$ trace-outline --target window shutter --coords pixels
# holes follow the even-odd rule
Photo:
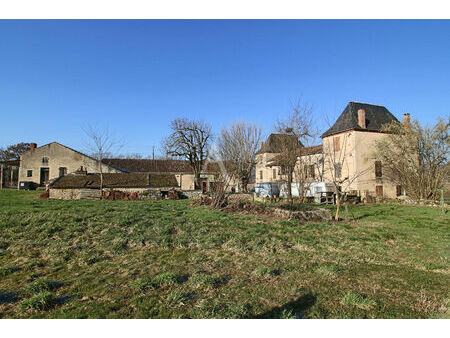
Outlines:
[[[375,161],[375,177],[377,178],[381,178],[382,176],[382,165],[381,161]]]

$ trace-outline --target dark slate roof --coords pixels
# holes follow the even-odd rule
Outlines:
[[[307,155],[311,155],[318,154],[322,153],[323,149],[322,145],[318,145],[316,146],[312,146],[308,147],[300,148],[299,152],[301,156]]]
[[[159,174],[137,173],[103,173],[103,182],[104,188],[147,188],[170,187],[176,187],[179,185],[174,174]],[[52,183],[51,188],[58,189],[85,188],[98,189],[100,186],[100,174],[88,174],[86,175],[68,175],[59,178]]]
[[[303,146],[301,142],[295,137],[297,136],[282,134],[277,134],[273,133],[271,134],[270,134],[266,141],[262,143],[260,150],[259,149],[258,154],[265,153],[277,153],[281,152],[283,148],[283,144],[286,140],[287,138],[292,144],[296,144],[300,147]]]
[[[316,145],[318,146],[303,147],[299,148],[298,151],[298,156],[302,156],[318,154],[322,153],[323,149],[322,145]],[[276,166],[280,165],[280,161],[282,163],[284,154],[280,154],[278,155],[277,155],[268,162],[267,166],[270,167]]]
[[[384,106],[355,102],[350,102],[336,121],[334,125],[323,134],[321,138],[345,131],[352,130],[379,131],[381,130],[382,125],[395,121],[398,121],[393,114],[388,111]],[[358,124],[358,109],[364,109],[366,116],[366,128],[361,128]]]
[[[104,159],[103,161],[104,163],[122,170],[130,172],[137,172],[160,173],[192,173],[193,171],[188,161],[183,160],[165,159]],[[207,162],[205,172],[218,172],[218,167],[217,163],[213,162]]]

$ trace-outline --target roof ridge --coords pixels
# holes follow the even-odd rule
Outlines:
[[[381,107],[386,108],[385,106],[376,104],[369,103],[365,102],[353,101],[349,101],[349,103],[354,103],[368,105]]]

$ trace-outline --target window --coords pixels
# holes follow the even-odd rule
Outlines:
[[[335,176],[337,179],[341,178],[342,172],[342,167],[341,163],[335,163],[334,166],[335,172]]]
[[[402,187],[401,185],[397,185],[396,188],[396,195],[397,197],[402,195]]]
[[[48,157],[43,157],[42,160],[43,165],[44,164],[48,164],[49,161]]]
[[[67,173],[67,168],[65,167],[60,167],[59,170],[59,177],[65,176]]]
[[[334,137],[333,140],[334,151],[336,152],[340,151],[340,137]]]
[[[381,178],[382,176],[382,165],[381,161],[375,161],[375,177],[377,178]]]
[[[263,177],[263,172],[261,169],[260,174],[260,178],[262,181]]]
[[[308,177],[314,179],[315,177],[315,169],[314,165],[309,165],[309,168]]]
[[[273,179],[276,179],[276,173],[277,175],[276,170],[276,169],[273,169]]]
[[[305,178],[315,178],[315,170],[314,165],[305,165],[304,168]]]
[[[32,170],[27,170],[27,177],[32,177]]]

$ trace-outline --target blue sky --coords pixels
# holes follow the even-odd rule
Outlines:
[[[22,21],[0,20],[0,112],[1,118],[0,147],[21,141],[41,144],[56,141],[83,151],[86,138],[82,130],[84,125],[107,125],[117,137],[125,141],[124,153],[138,152],[148,156],[154,144],[158,149],[162,137],[168,133],[170,120],[177,117],[200,118],[210,122],[216,132],[233,121],[246,120],[260,124],[267,135],[277,119],[289,114],[290,101],[300,97],[313,106],[319,128],[323,131],[328,127],[323,116],[338,116],[350,100],[384,105],[399,118],[405,111],[424,123],[433,123],[438,116],[448,116],[450,109],[450,21],[421,21],[267,20],[121,20],[73,21],[53,20]]]

